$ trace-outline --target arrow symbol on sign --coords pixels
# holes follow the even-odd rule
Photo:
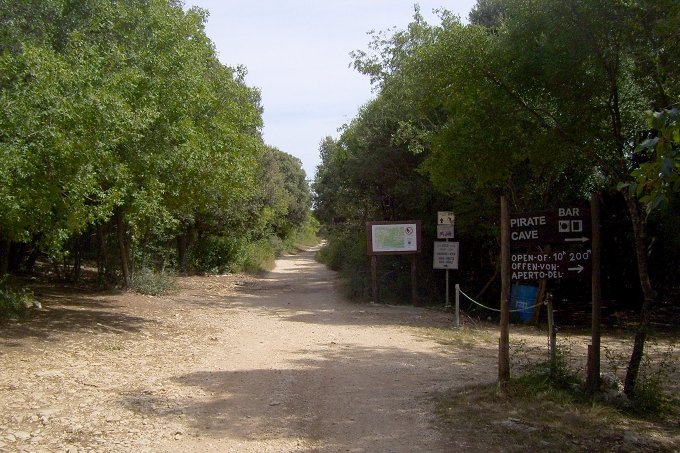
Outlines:
[[[565,238],[564,241],[567,242],[585,242],[589,241],[589,238],[585,237],[581,237],[577,238]]]
[[[577,271],[577,273],[581,273],[584,269],[585,268],[581,265],[577,266],[579,267],[572,268],[568,268],[569,271]]]

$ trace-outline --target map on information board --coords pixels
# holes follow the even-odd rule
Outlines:
[[[375,223],[370,225],[370,251],[374,253],[411,253],[419,251],[418,236],[419,232],[417,223]]]

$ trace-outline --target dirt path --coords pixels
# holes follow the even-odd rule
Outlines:
[[[169,297],[155,298],[128,293],[104,294],[76,294],[49,290],[37,295],[45,309],[29,322],[3,326],[0,335],[0,451],[255,451],[379,451],[384,452],[451,451],[464,444],[465,439],[449,439],[435,428],[432,394],[444,389],[494,380],[496,353],[493,343],[473,351],[442,346],[420,335],[414,327],[451,325],[449,314],[417,308],[349,304],[336,291],[334,274],[313,260],[313,251],[280,259],[275,270],[262,279],[240,276],[183,278],[181,291]]]

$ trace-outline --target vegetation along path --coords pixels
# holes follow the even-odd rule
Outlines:
[[[31,322],[14,324],[0,330],[0,451],[86,451],[449,451],[456,446],[436,429],[433,394],[441,390],[494,379],[495,350],[492,342],[485,351],[475,350],[477,366],[417,332],[420,326],[450,325],[450,316],[441,312],[416,308],[350,304],[341,298],[335,288],[334,274],[313,260],[314,250],[280,259],[274,271],[261,278],[234,275],[182,278],[180,291],[168,297],[148,297],[129,292],[110,294],[74,293],[47,287],[37,294],[44,308]]]

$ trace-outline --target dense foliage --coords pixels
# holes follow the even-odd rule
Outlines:
[[[183,10],[180,0],[79,1],[75,0],[16,1],[0,0],[0,180],[0,275],[10,271],[30,270],[38,258],[49,257],[60,276],[79,279],[82,259],[96,260],[100,280],[131,282],[135,268],[175,266],[179,271],[207,271],[231,268],[252,242],[275,236],[283,241],[308,221],[309,193],[300,162],[286,154],[263,146],[260,129],[262,124],[259,92],[244,83],[245,68],[222,65],[203,29],[207,13],[199,9]]]
[[[336,141],[326,139],[321,146],[322,161],[314,184],[316,214],[330,229],[331,243],[325,257],[341,269],[362,268],[354,286],[368,289],[363,224],[367,220],[423,219],[426,251],[434,238],[432,225],[437,210],[455,210],[457,217],[456,233],[461,243],[461,272],[468,287],[484,290],[497,273],[499,196],[507,196],[515,213],[587,202],[591,192],[599,192],[605,201],[603,217],[607,231],[604,254],[605,295],[624,307],[641,306],[641,320],[630,365],[627,392],[632,393],[652,309],[659,294],[668,299],[678,288],[677,253],[663,253],[667,247],[677,247],[680,233],[677,228],[678,159],[677,110],[673,108],[680,98],[680,45],[676,35],[680,9],[675,1],[480,0],[470,15],[469,25],[444,10],[439,27],[426,24],[418,11],[406,30],[375,35],[368,51],[354,52],[355,68],[369,76],[377,89],[377,97],[364,107]],[[421,296],[439,297],[429,285],[431,262],[426,253],[421,266]],[[383,291],[399,280],[391,278],[380,281]],[[563,284],[565,293],[588,286]],[[646,120],[649,109],[656,111],[651,129]]]

